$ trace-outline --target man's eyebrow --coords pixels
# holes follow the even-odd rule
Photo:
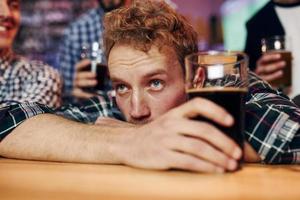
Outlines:
[[[158,70],[157,70],[150,72],[143,76],[146,78],[147,78],[158,75],[167,74],[166,70],[160,69]]]
[[[111,75],[110,80],[113,82],[124,82],[124,80],[120,79],[121,78],[113,77]]]
[[[144,78],[148,78],[158,75],[162,75],[167,74],[166,70],[160,69],[158,70],[152,71],[143,75]],[[127,82],[123,80],[122,79],[117,77],[111,76],[110,78],[112,82]]]

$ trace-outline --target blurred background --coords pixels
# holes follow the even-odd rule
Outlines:
[[[70,22],[74,21],[80,15],[90,9],[97,6],[97,0],[32,0],[28,1],[22,1],[22,24],[14,46],[16,52],[28,57],[28,58],[41,60],[57,68],[59,67],[57,56],[59,44],[62,38],[63,32]],[[266,0],[166,0],[180,13],[184,15],[191,23],[195,28],[199,34],[198,43],[200,50],[211,49],[244,50],[246,35],[245,22],[259,9],[268,1]]]

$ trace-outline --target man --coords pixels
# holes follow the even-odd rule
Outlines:
[[[292,92],[289,96],[294,96],[300,93],[300,84],[298,76],[300,67],[300,57],[298,49],[300,45],[299,33],[300,5],[300,0],[273,0],[268,3],[247,22],[247,37],[245,51],[250,56],[250,68],[254,71],[263,79],[267,81],[272,81],[282,77],[283,75],[283,69],[286,64],[280,57],[280,54],[268,54],[262,55],[261,50],[261,39],[264,38],[277,35],[284,35],[288,36],[292,45],[293,62],[292,87]]]
[[[91,55],[92,43],[97,42],[102,43],[103,38],[103,25],[102,21],[105,13],[109,12],[123,5],[125,0],[99,0],[99,7],[89,11],[74,22],[70,26],[65,32],[60,52],[61,73],[64,81],[64,100],[66,103],[75,101],[79,99],[85,99],[94,96],[95,91],[92,88],[97,85],[96,74],[91,72],[87,71],[88,67],[91,63]],[[104,91],[111,89],[109,82],[106,77],[105,85],[102,87]],[[100,60],[101,58],[104,65],[106,61],[104,55],[100,55]],[[102,45],[99,46],[100,50],[104,51]]]
[[[43,105],[31,104],[22,104],[4,108],[0,111],[0,135],[2,139],[0,146],[0,156],[13,158],[84,163],[101,163],[120,164],[149,169],[168,169],[172,168],[203,172],[218,172],[231,171],[237,169],[237,161],[242,157],[242,151],[234,142],[212,124],[196,121],[190,118],[200,115],[210,119],[223,126],[231,126],[234,122],[232,117],[222,108],[210,101],[200,98],[188,101],[184,89],[183,60],[186,55],[197,51],[196,33],[183,17],[178,14],[163,2],[144,0],[135,2],[128,8],[118,9],[107,15],[105,23],[108,65],[116,94],[116,102],[123,115],[115,109],[111,97],[105,95],[93,98],[79,105],[67,106],[55,111],[51,110]],[[278,95],[266,84],[251,74],[251,85],[246,104],[246,129],[245,133],[247,140],[244,151],[245,161],[250,162],[283,163],[300,163],[298,155],[299,149],[299,110],[286,98]],[[72,119],[89,123],[83,124],[68,120],[53,114],[54,113]],[[110,118],[120,118],[123,116],[127,122],[117,121]],[[92,125],[96,120],[98,116],[111,117],[107,118],[98,118],[97,122],[98,126]]]
[[[61,81],[58,73],[52,68],[39,62],[29,61],[17,55],[13,52],[12,47],[15,37],[19,29],[20,23],[20,0],[0,0],[0,107],[13,103],[14,101],[21,102],[27,101],[43,103],[52,107],[58,107],[61,103]]]

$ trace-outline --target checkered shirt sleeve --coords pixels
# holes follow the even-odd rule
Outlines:
[[[53,113],[54,111],[50,108],[41,104],[37,103],[33,103],[25,102],[23,103],[15,104],[8,106],[0,108],[0,141],[6,137],[11,131],[26,120],[37,115],[47,113]]]
[[[60,49],[59,58],[60,66],[60,70],[63,77],[64,84],[63,89],[64,92],[63,95],[66,99],[70,97],[72,92],[73,86],[73,82],[75,70],[75,64],[81,59],[81,55],[80,57],[82,45],[90,45],[94,42],[98,42],[100,38],[102,40],[103,30],[102,20],[104,13],[99,7],[98,9],[94,9],[85,14],[69,26],[69,28],[65,30],[62,42],[62,44],[59,49]]]
[[[106,94],[105,92],[94,97],[81,102],[77,104],[71,104],[65,105],[57,109],[54,109],[44,105],[37,103],[31,103],[27,102],[15,104],[8,106],[0,108],[0,141],[6,137],[10,132],[20,124],[26,120],[34,116],[41,114],[48,113],[53,114],[67,118],[74,121],[92,124],[96,121],[98,117],[107,117],[114,118],[122,120],[122,115],[115,105],[114,101],[111,96]]]
[[[264,163],[270,163],[274,164],[279,163],[283,164],[300,163],[300,129],[299,131],[300,123],[300,109],[287,97],[278,92],[273,90],[270,85],[263,81],[251,72],[250,77],[250,85],[246,105],[245,136],[247,140],[259,155]]]
[[[92,98],[81,101],[75,104],[70,104],[63,106],[55,111],[56,114],[75,121],[80,122],[92,124],[98,119],[96,118],[103,117],[115,118],[123,121],[123,117],[116,105],[115,102],[109,93],[103,92],[98,92],[98,96],[92,97]]]

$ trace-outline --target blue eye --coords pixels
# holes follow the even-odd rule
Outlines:
[[[121,94],[123,94],[127,92],[128,91],[128,87],[126,85],[122,84],[119,84],[115,86],[116,93]]]
[[[150,85],[151,89],[157,90],[161,90],[164,86],[164,82],[163,81],[158,79],[155,79],[150,81]]]

